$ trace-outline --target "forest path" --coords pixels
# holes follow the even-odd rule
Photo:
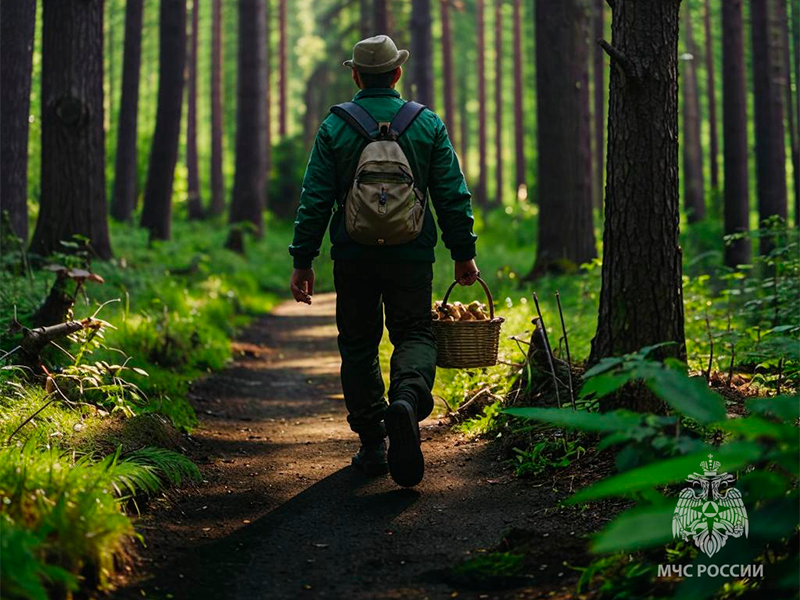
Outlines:
[[[141,565],[149,578],[117,591],[114,597],[216,599],[373,598],[433,599],[454,597],[444,571],[476,550],[497,544],[502,533],[513,526],[533,530],[542,535],[543,562],[551,562],[546,545],[564,535],[569,523],[547,511],[558,499],[548,480],[541,485],[516,480],[498,461],[498,449],[485,441],[470,441],[433,418],[422,423],[423,448],[426,458],[425,480],[413,490],[399,489],[388,476],[369,479],[349,466],[359,442],[348,426],[338,378],[339,361],[334,320],[334,295],[316,295],[312,307],[286,302],[249,328],[234,347],[237,358],[228,368],[197,383],[191,392],[202,423],[193,436],[198,445],[192,456],[200,463],[206,482],[166,505],[149,512],[138,524],[148,544]],[[553,571],[567,571],[565,579],[551,580],[550,590],[559,590],[572,573],[555,561],[550,578],[562,577]],[[459,598],[497,598],[497,592],[461,592]]]

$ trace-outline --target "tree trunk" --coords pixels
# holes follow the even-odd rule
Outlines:
[[[673,342],[659,351],[660,356],[685,357],[684,323],[679,238],[678,145],[678,73],[677,56],[680,0],[615,0],[612,24],[613,47],[604,43],[612,58],[610,82],[608,146],[602,280],[597,332],[592,342],[591,361],[636,351],[645,346],[666,342]]]
[[[594,203],[597,208],[602,209],[604,192],[604,175],[605,139],[604,134],[606,125],[605,120],[605,53],[599,44],[593,43],[593,47],[594,103],[594,128],[595,176]],[[605,10],[606,0],[594,0],[594,42],[603,38],[605,34]]]
[[[287,0],[279,0],[279,73],[280,77],[279,98],[279,132],[280,138],[285,138],[287,134],[287,51]]]
[[[272,167],[272,87],[273,57],[271,15],[271,5],[269,0],[265,0],[265,6],[264,10],[265,16],[265,92],[264,96],[265,102],[265,134],[266,138],[265,159],[266,165],[264,202],[266,207],[268,196],[268,190]]]
[[[171,236],[171,209],[175,166],[177,161],[181,122],[186,46],[186,0],[161,0],[159,32],[159,82],[155,131],[153,135],[146,188],[141,219],[141,225],[149,230],[151,239],[168,240]]]
[[[749,232],[749,199],[747,99],[743,44],[742,0],[725,0],[722,5],[723,85],[724,194],[724,231],[726,235]],[[742,239],[727,245],[725,249],[725,265],[732,268],[750,262],[750,240]]]
[[[495,200],[498,204],[502,203],[504,182],[503,177],[503,114],[502,61],[503,50],[502,43],[502,6],[503,0],[495,0],[495,83],[495,145],[496,165]]]
[[[796,129],[798,148],[798,154],[800,154],[800,0],[792,0],[791,4],[792,32],[794,60],[794,79],[796,91],[795,100]],[[795,226],[800,228],[800,165],[796,159],[795,164]]]
[[[682,83],[683,101],[683,180],[684,186],[683,195],[684,207],[689,224],[702,220],[705,216],[704,185],[698,83],[698,79],[696,67],[697,53],[692,33],[692,26],[688,3],[683,3],[685,32],[685,43],[686,55],[683,61],[683,79]]]
[[[785,165],[785,149],[782,100],[780,82],[782,75],[779,55],[770,16],[775,7],[775,0],[750,0],[753,78],[756,148],[756,168],[759,218],[760,223],[774,215],[787,218],[787,191]],[[761,238],[760,252],[766,255],[773,247],[768,238]]]
[[[711,11],[710,0],[705,0],[705,12],[704,16],[705,34],[705,45],[709,117],[710,137],[710,166],[711,186],[714,191],[719,190],[719,169],[718,165],[719,147],[716,94],[713,49],[713,42],[711,22]]]
[[[536,276],[548,271],[571,271],[596,257],[592,216],[590,139],[588,130],[590,126],[588,91],[583,83],[588,80],[587,12],[581,0],[537,0],[535,7],[536,47],[536,67],[539,177],[539,231],[536,263],[530,276]]]
[[[187,124],[186,154],[187,170],[187,202],[188,218],[191,220],[203,218],[203,207],[200,192],[199,172],[197,148],[197,64],[199,21],[199,10],[200,0],[193,0],[192,5],[191,34],[188,58]]]
[[[224,213],[225,201],[223,170],[223,118],[222,95],[222,67],[223,63],[222,50],[222,0],[213,0],[211,59],[211,185],[212,197],[210,207],[210,214],[216,216]]]
[[[360,18],[359,25],[360,38],[363,39],[370,37],[372,28],[372,14],[370,10],[370,5],[369,0],[359,0],[359,14]]]
[[[1,165],[0,171],[0,213],[8,212],[12,232],[26,244],[28,239],[27,183],[28,149],[28,122],[30,105],[32,60],[36,10],[36,0],[6,0],[0,4],[0,157]]]
[[[459,69],[458,81],[459,89],[463,91],[458,95],[459,115],[459,127],[460,161],[462,170],[466,179],[469,181],[470,170],[469,161],[470,150],[469,146],[470,134],[470,118],[467,101],[467,78],[465,69]]]
[[[800,194],[800,148],[798,144],[798,131],[796,127],[800,115],[795,115],[795,104],[794,99],[795,95],[792,90],[792,70],[789,28],[789,16],[785,0],[777,0],[777,20],[780,31],[780,39],[782,50],[782,65],[785,94],[784,98],[789,132],[790,147],[792,164],[795,201],[795,207],[798,207],[798,194]],[[800,88],[796,94],[800,97]],[[795,81],[795,85],[800,85],[800,82]],[[795,218],[797,219],[797,210],[795,210]]]
[[[524,147],[525,137],[525,125],[523,109],[523,97],[524,85],[522,67],[523,57],[521,23],[522,25],[521,0],[514,0],[513,9],[513,39],[514,50],[513,54],[514,92],[514,119],[516,188],[518,197],[527,196],[527,190],[520,189],[526,187],[526,167]]]
[[[137,131],[139,87],[141,56],[141,42],[144,0],[127,0],[126,7],[122,86],[120,103],[114,188],[111,209],[111,216],[120,222],[130,220],[137,203],[138,181],[137,172]]]
[[[266,114],[264,101],[266,93],[266,33],[265,0],[241,0],[239,7],[238,91],[235,180],[229,221],[233,226],[226,246],[241,253],[244,249],[244,229],[241,225],[247,222],[258,238],[262,236],[266,158]]]
[[[455,148],[457,142],[455,138],[455,119],[453,65],[452,48],[451,23],[450,18],[450,0],[439,0],[441,13],[442,35],[441,43],[442,53],[443,86],[444,104],[444,121],[448,131],[452,143]]]
[[[410,63],[412,70],[412,79],[415,90],[415,100],[429,107],[433,107],[433,64],[432,35],[431,30],[432,22],[430,4],[430,0],[412,0],[411,19],[410,25],[411,31],[411,55],[416,58]]]
[[[388,4],[389,0],[373,0],[373,31],[372,35],[378,35],[380,34],[391,35],[390,28],[390,17]]]
[[[479,169],[478,182],[475,192],[475,202],[480,205],[485,205],[487,201],[487,133],[486,100],[485,61],[485,5],[484,0],[477,0],[476,7],[477,15],[478,75],[478,92],[479,114],[478,118],[479,154]]]
[[[111,258],[111,249],[107,225],[103,115],[103,1],[62,2],[55,0],[44,0],[43,5],[41,107],[41,193],[40,210],[31,246],[32,251],[44,256],[65,250],[60,241],[71,241],[76,234],[88,238],[87,247],[95,256],[104,259]]]

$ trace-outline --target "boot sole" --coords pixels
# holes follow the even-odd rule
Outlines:
[[[408,402],[401,400],[393,403],[387,408],[384,419],[389,439],[388,460],[389,471],[394,481],[402,487],[412,487],[420,483],[424,474],[424,458],[420,446],[419,426],[412,407]]]

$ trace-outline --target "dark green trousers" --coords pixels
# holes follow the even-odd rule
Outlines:
[[[384,311],[390,339],[394,347],[390,368],[389,402],[405,399],[415,407],[419,421],[428,416],[433,408],[432,389],[435,377],[436,343],[431,328],[432,264],[425,262],[369,262],[336,260],[334,264],[334,279],[337,296],[336,315],[339,334],[338,343],[342,360],[341,380],[350,426],[365,442],[385,437],[383,417],[387,404],[378,353],[384,326]]]

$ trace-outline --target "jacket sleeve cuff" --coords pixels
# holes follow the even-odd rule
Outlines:
[[[308,256],[299,256],[295,255],[293,258],[294,269],[308,269],[312,268],[312,258]]]
[[[476,254],[476,247],[474,243],[466,245],[460,246],[455,247],[451,249],[451,256],[454,261],[467,261],[475,258]]]

